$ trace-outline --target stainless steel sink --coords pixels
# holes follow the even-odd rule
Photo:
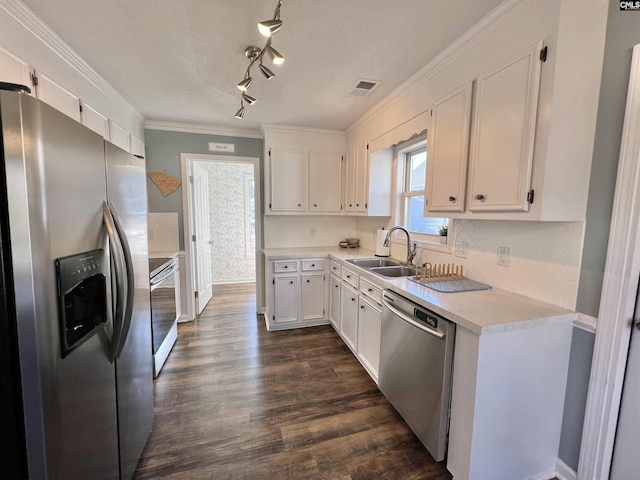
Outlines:
[[[383,276],[388,277],[402,277],[411,276],[415,275],[415,268],[402,265],[396,265],[394,266],[374,267],[368,269],[373,273]]]
[[[399,266],[401,265],[401,262],[395,259],[387,258],[375,257],[377,258],[365,258],[351,259],[346,261],[362,268],[369,269],[378,267]]]

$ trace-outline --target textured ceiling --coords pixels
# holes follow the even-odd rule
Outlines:
[[[280,14],[285,26],[273,37],[273,46],[287,58],[282,66],[267,64],[277,76],[267,82],[257,69],[252,70],[253,84],[248,93],[259,100],[254,106],[247,106],[244,120],[236,120],[233,115],[239,107],[239,92],[236,85],[242,78],[249,61],[242,55],[248,45],[264,46],[264,38],[257,31],[257,22],[272,17],[276,0],[22,0],[28,6],[149,120],[204,124],[213,126],[255,129],[265,122],[344,130],[376,103],[419,69],[499,4],[502,0],[284,0]],[[383,81],[368,98],[355,98],[348,95],[359,78]]]

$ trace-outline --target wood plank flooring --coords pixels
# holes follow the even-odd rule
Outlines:
[[[415,479],[448,480],[452,477],[442,464],[434,461],[386,400],[331,326],[326,326],[267,333],[262,316],[256,316],[254,284],[215,286],[213,299],[197,321],[179,325],[179,338],[155,385],[155,425],[143,453],[134,478],[295,480],[308,479],[364,480],[377,479]]]

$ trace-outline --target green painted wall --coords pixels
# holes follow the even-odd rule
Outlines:
[[[166,131],[146,129],[145,134],[146,168],[148,172],[156,171],[163,172],[181,179],[181,170],[180,155],[183,153],[216,155],[208,150],[208,142],[233,143],[235,147],[235,153],[225,153],[223,156],[260,157],[261,171],[264,172],[263,151],[263,140],[261,139]],[[168,197],[164,197],[155,184],[148,178],[148,206],[150,212],[178,212],[180,249],[184,249],[183,223],[182,186]]]

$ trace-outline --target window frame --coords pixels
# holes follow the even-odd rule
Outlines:
[[[425,196],[426,178],[424,183],[425,189],[410,191],[410,175],[407,174],[411,155],[423,151],[427,154],[427,163],[429,153],[427,143],[427,134],[396,144],[393,149],[394,161],[396,166],[395,171],[396,176],[394,197],[396,205],[394,209],[394,215],[393,219],[394,225],[398,225],[409,230],[408,212],[407,203],[410,198],[416,196]],[[441,237],[436,234],[428,234],[416,232],[410,232],[412,242],[416,242],[419,248],[451,253],[453,253],[454,219],[447,217],[441,217],[448,219],[448,233],[445,243],[441,243]],[[396,236],[395,231],[391,242],[401,244],[406,244],[405,236]],[[425,176],[427,170],[425,167]]]

